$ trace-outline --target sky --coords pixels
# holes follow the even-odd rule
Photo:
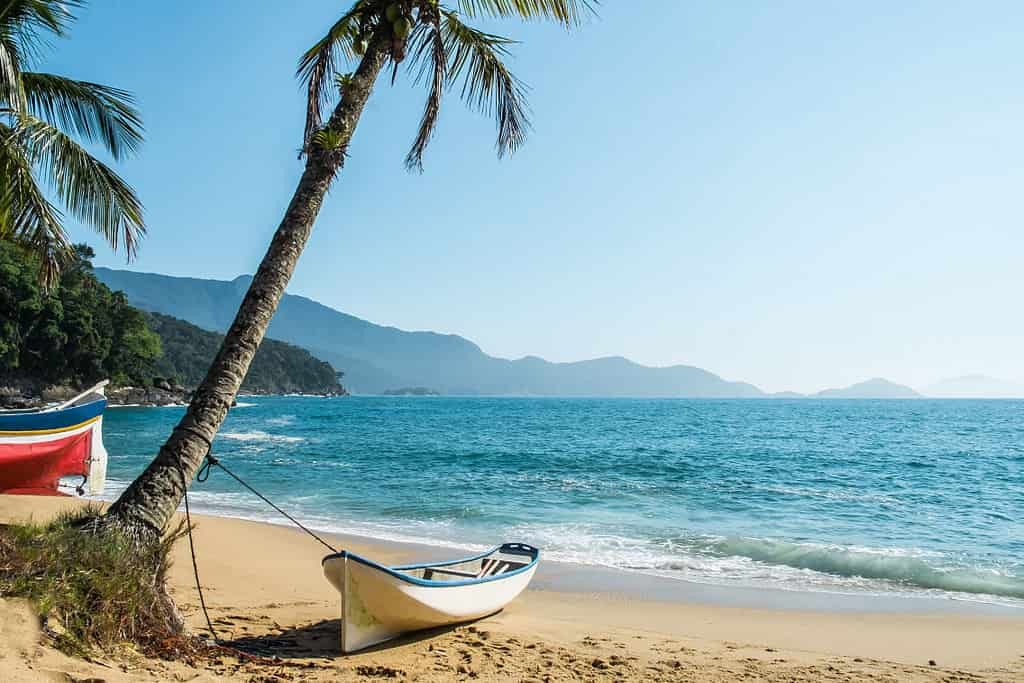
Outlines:
[[[574,32],[538,23],[484,22],[483,27],[517,38],[511,67],[529,86],[534,129],[525,147],[512,158],[496,159],[493,122],[463,106],[456,90],[448,93],[423,175],[406,173],[401,163],[416,131],[425,92],[401,73],[394,87],[382,78],[359,124],[345,168],[330,192],[289,290],[382,325],[464,335],[492,355],[568,361],[618,354],[648,365],[689,364],[772,391],[811,391],[879,376],[920,388],[942,378],[974,373],[1024,381],[1024,289],[1022,205],[1024,198],[1024,3],[810,2],[740,3],[605,0],[596,18]],[[346,2],[219,1],[207,3],[91,3],[72,32],[38,67],[132,90],[144,115],[147,141],[138,157],[118,166],[145,203],[148,235],[137,259],[127,265],[80,225],[70,231],[96,248],[98,265],[223,280],[254,271],[296,185],[305,104],[293,71],[299,54],[327,30]]]

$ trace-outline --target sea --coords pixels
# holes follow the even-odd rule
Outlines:
[[[406,397],[240,397],[214,442],[214,453],[241,477],[312,528],[381,539],[477,550],[512,539],[541,547],[544,559],[599,566],[702,584],[879,596],[946,598],[1024,608],[1024,400],[742,400]],[[103,428],[110,457],[106,498],[111,499],[144,469],[185,409],[122,407],[107,409]],[[287,522],[225,474],[215,469],[207,481],[193,484],[189,499],[197,511],[278,523]]]

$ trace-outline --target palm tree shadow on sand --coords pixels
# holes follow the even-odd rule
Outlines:
[[[225,641],[222,644],[248,654],[264,657],[278,657],[287,659],[328,658],[343,656],[340,646],[340,636],[341,622],[340,618],[326,620],[302,626],[282,630],[278,633],[271,633],[255,636],[245,636]],[[354,654],[365,654],[384,651],[394,648],[440,637],[454,631],[459,628],[474,624],[481,620],[466,622],[411,632],[377,645],[366,648]]]

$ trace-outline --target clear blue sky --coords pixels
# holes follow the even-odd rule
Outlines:
[[[501,29],[522,41],[512,66],[531,86],[535,130],[526,148],[509,161],[494,158],[492,124],[449,97],[422,176],[406,174],[401,165],[421,111],[422,94],[401,77],[395,89],[381,82],[358,129],[348,164],[325,205],[290,290],[378,323],[462,334],[497,356],[537,355],[559,361],[620,354],[651,365],[692,364],[772,390],[814,390],[880,375],[919,387],[939,378],[977,372],[1024,380],[1024,289],[1022,203],[1024,196],[1024,4],[1016,2],[733,3],[607,0],[598,19],[573,35],[542,25],[504,24]],[[132,270],[224,279],[254,271],[298,179],[303,100],[293,74],[297,57],[335,18],[345,2],[220,2],[207,3],[94,3],[44,67],[130,89],[137,95],[148,129],[143,155],[120,168],[144,198],[150,233]],[[97,247],[99,264],[124,267],[123,259]]]

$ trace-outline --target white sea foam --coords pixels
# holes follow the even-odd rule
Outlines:
[[[243,408],[254,407],[258,404],[254,403],[240,401],[235,403],[234,408]]]
[[[291,443],[297,443],[305,441],[305,437],[274,434],[259,430],[254,431],[238,432],[223,432],[218,435],[219,437],[231,440],[245,442]]]
[[[653,540],[603,531],[596,523],[523,523],[499,530],[469,529],[448,519],[388,520],[341,517],[325,512],[325,501],[318,493],[276,501],[313,529],[396,542],[434,544],[472,551],[481,550],[500,540],[522,540],[543,548],[548,560],[602,566],[699,583],[847,594],[898,595],[906,597],[947,597],[1024,608],[1024,578],[995,568],[954,566],[940,553],[912,548],[882,548],[787,542],[768,539],[695,535]],[[205,490],[200,487],[190,490],[193,511],[284,525],[290,524],[248,493]],[[103,499],[112,500],[128,483],[110,479]]]

